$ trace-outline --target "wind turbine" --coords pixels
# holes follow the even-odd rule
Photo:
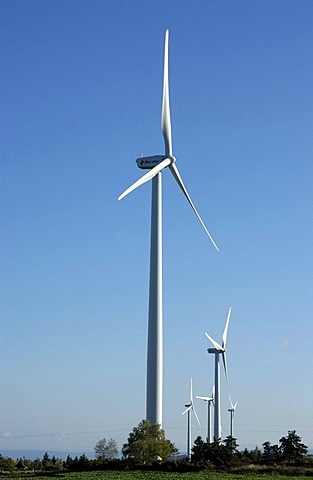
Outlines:
[[[207,418],[207,442],[210,443],[211,441],[211,404],[215,405],[214,404],[214,393],[215,387],[213,386],[212,394],[211,397],[205,396],[196,396],[197,399],[200,399],[206,402],[207,402],[208,407]]]
[[[209,354],[215,354],[215,397],[214,420],[214,439],[217,440],[221,438],[221,413],[220,390],[220,367],[219,356],[222,355],[222,357],[226,379],[228,386],[229,391],[229,385],[227,368],[226,355],[226,347],[228,327],[232,308],[230,306],[228,313],[224,330],[222,338],[222,343],[221,345],[212,338],[209,334],[205,332],[205,334],[209,340],[210,340],[214,347],[207,350]]]
[[[231,408],[227,410],[230,412],[230,436],[233,437],[233,427],[234,415],[238,402],[237,402],[233,405],[231,400],[230,398]]]
[[[150,170],[118,197],[119,201],[132,191],[146,182],[152,180],[151,230],[150,257],[149,307],[148,323],[147,381],[146,400],[146,418],[152,424],[162,424],[163,375],[163,332],[162,269],[162,178],[161,171],[168,167],[214,246],[218,250],[216,245],[196,209],[187,191],[175,163],[177,158],[173,157],[169,95],[168,58],[169,32],[167,29],[165,34],[164,57],[163,94],[162,102],[161,125],[165,146],[165,154],[143,157],[136,160],[138,168]]]
[[[191,457],[191,410],[192,410],[196,418],[199,425],[200,427],[200,422],[194,407],[193,402],[192,377],[191,379],[190,386],[190,403],[185,405],[186,409],[182,414],[183,415],[187,413],[188,413],[187,420],[187,456],[189,460]]]

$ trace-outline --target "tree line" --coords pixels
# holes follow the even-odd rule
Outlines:
[[[290,430],[287,436],[282,437],[279,441],[279,445],[271,445],[270,441],[263,442],[263,452],[257,447],[250,451],[246,449],[239,451],[237,441],[234,437],[228,436],[224,441],[216,440],[212,442],[205,442],[201,437],[197,437],[192,448],[192,461],[198,464],[202,464],[209,463],[218,468],[228,467],[243,464],[263,464],[267,465],[276,463],[277,464],[298,465],[302,464],[306,461],[308,453],[308,447],[301,442],[301,437],[297,434],[295,430]]]
[[[69,454],[65,461],[45,453],[42,459],[32,461],[25,458],[13,459],[0,455],[0,471],[12,471],[16,470],[56,472],[65,471],[82,471],[112,469],[121,470],[125,468],[140,468],[170,471],[213,470],[240,471],[251,465],[268,469],[275,466],[277,472],[277,466],[299,467],[304,466],[313,470],[313,461],[308,455],[308,447],[302,443],[301,438],[294,430],[288,431],[288,435],[279,439],[279,444],[273,445],[267,441],[263,443],[263,451],[257,447],[252,450],[238,450],[237,440],[231,436],[211,442],[204,441],[200,436],[195,439],[192,449],[191,461],[179,455],[178,449],[171,441],[165,438],[164,430],[158,425],[151,425],[149,421],[143,420],[129,434],[127,442],[122,446],[122,458],[118,458],[118,448],[115,439],[101,438],[94,447],[95,459],[88,459],[85,454],[72,458]]]

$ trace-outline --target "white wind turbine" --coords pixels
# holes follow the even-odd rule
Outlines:
[[[237,402],[233,405],[231,400],[230,398],[231,408],[227,410],[230,412],[230,436],[233,437],[233,429],[234,415],[238,402]]]
[[[211,404],[215,405],[214,404],[214,393],[215,387],[213,386],[212,394],[211,397],[205,396],[196,396],[197,399],[200,399],[206,402],[207,402],[208,407],[207,416],[207,442],[210,443],[211,441]]]
[[[222,344],[217,343],[209,334],[205,332],[205,334],[209,340],[210,340],[214,347],[207,349],[208,353],[215,355],[215,393],[214,422],[214,433],[213,437],[217,440],[221,438],[221,413],[220,390],[220,369],[219,356],[222,355],[222,357],[226,379],[228,386],[229,391],[229,385],[227,368],[226,355],[226,347],[228,327],[232,308],[229,309],[226,322],[222,338]]]
[[[194,205],[186,189],[175,163],[177,159],[173,156],[169,96],[168,57],[169,31],[166,30],[165,38],[164,55],[163,97],[162,102],[161,125],[165,146],[165,154],[139,158],[136,161],[139,168],[150,170],[118,197],[119,200],[139,186],[152,179],[151,233],[150,254],[149,310],[148,319],[148,341],[147,364],[146,417],[152,424],[162,424],[163,372],[163,317],[162,286],[162,178],[161,171],[168,167],[214,246],[218,250],[214,241],[203,222]]]
[[[191,457],[191,410],[192,410],[196,418],[199,425],[200,427],[200,422],[194,407],[193,400],[192,377],[191,379],[190,386],[190,403],[185,405],[186,409],[182,414],[183,415],[187,413],[188,414],[187,419],[187,456],[189,460]]]

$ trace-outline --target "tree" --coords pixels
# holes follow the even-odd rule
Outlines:
[[[191,458],[192,461],[198,464],[205,463],[208,459],[208,450],[209,444],[203,440],[201,436],[198,436],[195,440],[191,450],[192,453]]]
[[[106,438],[102,438],[104,439],[99,440],[95,446],[94,449],[96,458],[103,461],[106,460],[115,458],[117,456],[118,452],[117,444],[115,440],[113,439],[106,440]]]
[[[230,435],[228,436],[227,436],[223,442],[224,446],[223,452],[224,464],[228,466],[232,464],[235,458],[235,454],[237,451],[238,444],[237,443],[237,439]]]
[[[52,463],[47,452],[45,452],[45,454],[43,456],[42,461],[42,465],[45,470],[49,469],[50,466],[51,468]]]
[[[248,450],[246,447],[244,450],[235,452],[235,457],[242,463],[248,464],[251,463],[259,463],[262,459],[262,453],[260,449],[256,446],[253,450]]]
[[[250,451],[250,459],[253,463],[255,462],[259,462],[262,458],[262,454],[260,449],[256,446],[253,450]]]
[[[293,431],[288,431],[288,437],[283,437],[279,440],[280,444],[279,448],[284,459],[288,461],[289,463],[303,460],[303,458],[308,452],[308,448],[305,444],[301,443],[301,437],[297,435],[295,430],[291,430]]]
[[[281,453],[277,444],[273,445],[268,441],[267,441],[262,444],[263,448],[262,458],[267,462],[273,462],[279,460],[281,456]]]
[[[267,441],[262,444],[263,448],[263,451],[262,456],[266,461],[272,460],[272,449],[271,442]]]
[[[149,465],[160,460],[164,462],[170,458],[173,454],[178,452],[178,451],[174,444],[165,438],[164,430],[161,428],[159,424],[152,426],[148,420],[142,420],[137,427],[133,428],[128,437],[128,442],[123,445],[122,451],[124,458],[132,460],[137,463]]]
[[[81,471],[89,470],[91,462],[90,461],[85,454],[83,454],[79,457],[77,465],[78,466],[78,470]]]
[[[215,467],[219,468],[223,468],[228,467],[236,460],[236,456],[238,444],[235,438],[229,435],[222,443],[220,439],[214,439],[211,443],[203,441],[201,437],[197,437],[192,448],[192,460],[199,464],[203,463],[208,462],[212,463]]]
[[[8,457],[4,457],[4,456],[0,454],[0,472],[8,471],[11,472],[15,470],[16,466],[15,462],[12,458]]]
[[[42,470],[43,467],[42,464],[41,460],[37,457],[32,463],[32,466],[34,470]]]

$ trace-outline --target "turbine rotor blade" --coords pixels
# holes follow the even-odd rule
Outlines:
[[[205,333],[205,334],[207,337],[209,339],[216,349],[222,352],[224,352],[224,351],[223,347],[219,344],[206,332]]]
[[[227,335],[228,331],[228,327],[231,313],[232,309],[230,306],[228,313],[224,330],[222,338],[222,346],[225,350],[226,349]]]
[[[223,351],[222,354],[222,358],[224,367],[225,375],[228,387],[229,397],[230,399],[230,390],[228,374],[227,368],[227,364],[225,351]]]
[[[195,207],[190,197],[184,184],[177,168],[175,164],[171,163],[170,167],[169,167],[175,179],[188,201],[195,213],[200,222],[209,238],[216,249],[218,252],[219,250],[211,235],[207,229],[205,225]]]
[[[229,394],[229,398],[231,406],[231,411],[235,412],[238,402],[237,400],[234,405],[232,402],[231,397]]]
[[[193,392],[192,383],[192,379],[191,377],[190,388],[190,402],[192,406],[193,404]]]
[[[192,404],[192,409],[195,416],[200,427],[200,425],[201,425],[197,414],[195,409],[193,405]]]
[[[163,160],[157,165],[150,170],[138,180],[133,184],[118,197],[119,201],[131,192],[140,186],[153,178],[162,170],[168,166],[171,162],[170,158],[166,158]]]
[[[164,61],[163,84],[162,112],[161,117],[161,126],[163,134],[165,145],[165,152],[166,156],[172,156],[172,144],[171,121],[170,113],[169,92],[169,84],[168,61],[168,56],[169,34],[169,30],[166,30],[165,36],[164,55]]]

